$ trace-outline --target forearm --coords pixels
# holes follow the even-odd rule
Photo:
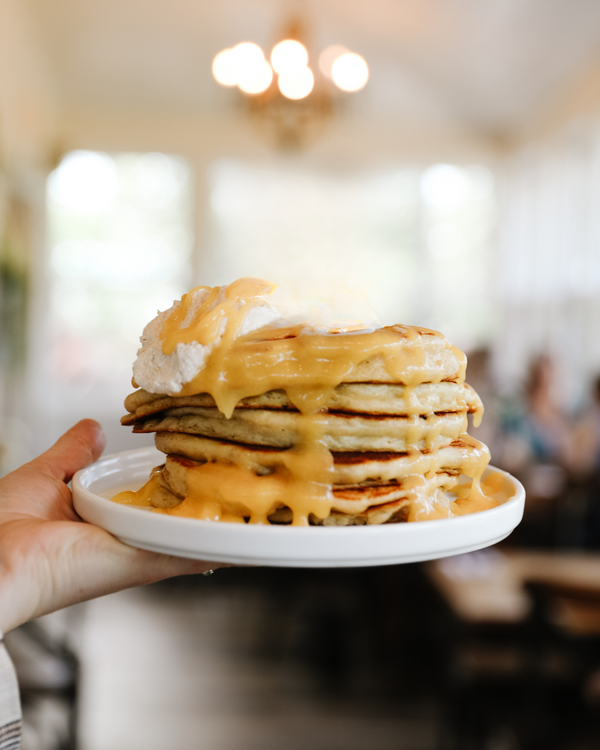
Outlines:
[[[2,633],[7,633],[25,621],[19,616],[20,602],[16,601],[16,597],[12,589],[12,583],[9,568],[6,561],[2,557],[1,538],[0,541],[0,639]]]
[[[30,619],[26,614],[28,593],[26,588],[22,588],[20,592],[15,592],[9,577],[2,571],[2,567],[0,562],[0,633],[7,633]],[[31,609],[31,603],[28,608]]]
[[[34,550],[28,550],[25,543],[28,537],[27,529],[22,529],[21,522],[6,523],[4,517],[0,513],[0,632],[7,633],[32,618],[39,607],[41,592],[39,569],[44,569],[46,565],[37,566],[28,564],[35,554]]]

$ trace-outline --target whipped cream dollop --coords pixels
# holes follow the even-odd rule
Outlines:
[[[152,393],[175,395],[204,368],[211,354],[224,338],[238,338],[259,329],[269,327],[273,328],[301,324],[323,331],[333,328],[370,329],[378,327],[373,320],[368,324],[358,323],[337,311],[330,309],[326,303],[300,304],[285,290],[260,280],[242,279],[229,285],[215,288],[199,287],[175,302],[168,310],[161,312],[146,326],[140,339],[142,345],[133,366],[134,381],[140,387]],[[176,328],[180,331],[192,328],[199,333],[196,340],[177,343],[169,353],[165,349],[165,327],[179,315],[184,303],[188,310]]]

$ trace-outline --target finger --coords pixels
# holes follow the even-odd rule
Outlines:
[[[87,466],[97,460],[103,452],[106,441],[101,425],[95,421],[88,418],[78,423],[63,435],[59,439],[50,449],[31,462],[31,466],[54,478],[68,483],[76,471]]]
[[[72,548],[73,558],[78,563],[63,566],[56,564],[52,572],[51,581],[41,587],[41,595],[31,597],[36,587],[24,586],[19,589],[17,601],[10,614],[4,616],[13,618],[11,627],[61,608],[126,589],[145,585],[176,576],[200,574],[223,567],[232,567],[228,564],[186,559],[138,549],[125,545],[97,527],[88,527],[88,533],[82,536],[80,542]],[[0,589],[0,605],[3,603]]]

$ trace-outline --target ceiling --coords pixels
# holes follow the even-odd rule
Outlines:
[[[211,77],[211,58],[221,49],[247,39],[270,48],[290,15],[300,13],[308,22],[314,50],[339,42],[366,57],[372,76],[366,90],[355,95],[350,105],[357,115],[443,125],[452,122],[483,133],[506,134],[523,129],[569,88],[600,53],[600,2],[596,0],[327,0],[296,2],[272,0],[57,0],[27,0],[38,41],[48,62],[60,102],[69,107],[91,107],[152,112],[209,113],[228,110],[232,93],[219,88]]]

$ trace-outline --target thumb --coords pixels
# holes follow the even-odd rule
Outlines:
[[[92,419],[85,419],[75,425],[63,435],[59,439],[51,448],[32,461],[29,465],[45,474],[61,481],[69,482],[76,471],[87,466],[97,460],[103,452],[106,441],[101,425]]]

